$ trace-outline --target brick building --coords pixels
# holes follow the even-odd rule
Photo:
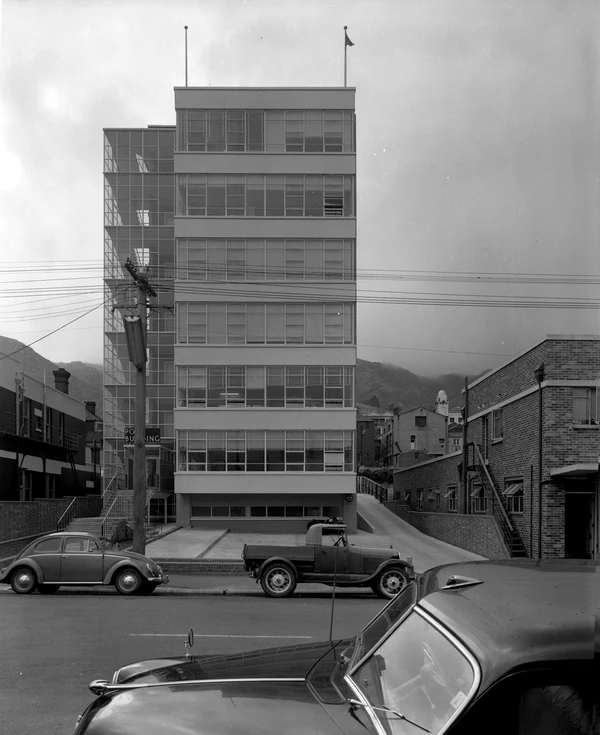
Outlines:
[[[600,336],[573,336],[551,335],[519,356],[470,384],[465,395],[467,430],[467,442],[462,451],[395,472],[394,483],[398,512],[426,532],[488,556],[600,558],[598,526],[599,507],[598,490],[599,435],[598,396],[600,385]]]
[[[356,447],[357,467],[374,467],[380,464],[382,456],[382,429],[387,420],[393,416],[392,412],[383,410],[366,404],[357,403],[357,432]]]
[[[82,496],[94,493],[94,471],[93,460],[86,445],[91,420],[99,420],[87,410],[94,404],[86,404],[68,395],[70,374],[62,368],[54,371],[54,385],[49,385],[30,376],[22,370],[20,363],[8,355],[0,361],[0,478],[0,501],[26,501],[61,498],[68,496]]]
[[[399,467],[408,466],[446,453],[448,420],[448,416],[421,406],[404,411],[394,409],[394,415],[387,420],[382,430],[382,452],[384,467]]]

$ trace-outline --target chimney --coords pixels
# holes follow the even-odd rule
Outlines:
[[[96,411],[96,402],[92,401],[86,401],[85,404],[86,411],[93,415],[95,415]]]
[[[69,391],[69,379],[71,375],[68,371],[63,368],[60,368],[52,372],[55,379],[55,389],[68,395]]]

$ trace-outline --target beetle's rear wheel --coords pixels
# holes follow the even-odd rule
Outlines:
[[[296,575],[292,567],[284,562],[274,562],[266,567],[262,574],[260,582],[263,590],[268,596],[281,598],[290,596],[293,592],[297,583]]]

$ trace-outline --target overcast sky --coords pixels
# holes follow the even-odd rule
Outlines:
[[[600,310],[575,305],[600,305],[600,182],[600,4],[593,0],[139,0],[4,0],[1,13],[2,91],[0,333],[29,343],[57,329],[33,348],[51,360],[102,362],[102,308],[64,328],[59,328],[101,303],[103,235],[102,128],[175,124],[173,87],[184,85],[184,25],[188,24],[189,86],[343,86],[344,24],[354,45],[348,49],[348,85],[356,88],[359,276],[358,355],[365,359],[394,363],[419,374],[472,373],[495,366],[550,334],[599,334]]]

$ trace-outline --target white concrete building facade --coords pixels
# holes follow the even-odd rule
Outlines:
[[[179,524],[261,530],[304,530],[311,519],[334,515],[343,516],[351,529],[356,527],[354,446],[356,423],[354,379],[356,360],[356,177],[354,89],[350,88],[189,88],[176,88],[177,131],[174,158],[176,197],[174,228],[176,260],[174,295],[176,322],[174,358],[177,388],[174,415],[176,462],[174,481]]]

